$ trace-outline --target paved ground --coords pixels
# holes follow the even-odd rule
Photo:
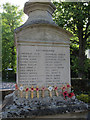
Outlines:
[[[88,116],[88,112],[83,112],[81,113],[68,113],[55,115],[50,116],[52,115],[44,116],[43,117],[41,116],[36,118],[83,118],[81,119],[89,117]]]
[[[9,118],[4,120],[57,120],[55,119],[60,120],[90,120],[90,118],[88,118],[88,112],[83,112],[81,113],[67,113],[63,114],[53,115],[44,116],[34,117],[30,119],[31,118],[19,118],[13,119],[15,118],[11,119]]]

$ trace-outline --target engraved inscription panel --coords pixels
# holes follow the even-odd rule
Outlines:
[[[19,56],[18,57],[18,83],[28,85],[32,85],[36,86],[37,85],[41,87],[42,86],[46,86],[50,85],[54,86],[55,85],[59,86],[68,82],[69,84],[70,80],[70,73],[69,54],[69,48],[67,47],[52,47],[34,46],[19,46],[18,51]]]

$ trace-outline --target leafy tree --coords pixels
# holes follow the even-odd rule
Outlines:
[[[2,69],[4,73],[5,71],[5,69],[10,68],[14,69],[13,70],[14,73],[16,70],[16,50],[14,38],[14,29],[20,26],[20,25],[22,21],[21,16],[22,18],[23,12],[21,9],[20,11],[18,6],[11,5],[10,3],[5,3],[7,4],[3,4],[2,9],[3,7],[3,12],[1,13],[2,17]]]
[[[71,69],[76,73],[75,75],[79,74],[78,75],[78,77],[83,78],[85,77],[86,72],[89,72],[86,69],[89,69],[90,66],[88,66],[89,64],[87,65],[87,68],[86,68],[85,64],[87,59],[86,58],[85,54],[85,50],[90,48],[90,36],[89,38],[90,32],[90,19],[89,12],[90,6],[90,2],[85,2],[87,3],[81,2],[65,2],[61,3],[55,2],[54,3],[56,7],[56,10],[53,16],[54,21],[60,26],[69,31],[73,34],[73,38],[71,40],[71,66],[72,64]]]

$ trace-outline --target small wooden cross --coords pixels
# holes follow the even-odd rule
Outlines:
[[[50,97],[52,97],[52,93],[53,87],[51,86],[48,87]]]
[[[35,87],[31,86],[31,91],[30,89],[31,93],[31,97],[33,100],[34,94],[33,96],[34,92],[34,88]]]
[[[29,89],[26,85],[25,93],[26,91],[26,99],[28,99],[28,95]]]
[[[58,94],[59,96],[57,89],[58,91],[58,87],[56,85],[54,88],[56,96],[58,97]]]
[[[39,87],[38,86],[34,89],[36,90],[37,98],[39,98]]]
[[[21,84],[19,88],[20,92],[20,96],[22,99],[23,95],[23,92],[24,88],[22,84]]]
[[[44,99],[45,95],[45,87],[43,87],[41,88],[42,92],[42,96]]]

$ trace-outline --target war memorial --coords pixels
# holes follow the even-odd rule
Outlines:
[[[70,112],[78,112],[87,110],[88,108],[87,104],[83,102],[76,99],[71,87],[70,68],[70,39],[72,36],[72,34],[60,27],[53,21],[52,16],[53,13],[56,8],[50,0],[45,1],[41,0],[40,1],[36,0],[29,0],[29,1],[25,3],[24,9],[24,13],[28,15],[28,20],[21,26],[15,30],[15,37],[17,52],[17,83],[15,86],[15,91],[11,94],[5,97],[5,98],[7,102],[5,106],[3,108],[3,115],[2,113],[3,118],[32,118],[36,116],[53,115],[58,114],[62,114]]]

